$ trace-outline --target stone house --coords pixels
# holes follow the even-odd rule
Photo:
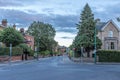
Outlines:
[[[110,20],[107,22],[103,22],[97,21],[96,27],[98,31],[98,35],[97,33],[98,38],[102,41],[102,44],[101,49],[108,50],[120,50],[120,32],[119,25],[120,23],[114,20]]]

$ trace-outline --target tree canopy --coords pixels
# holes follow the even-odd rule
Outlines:
[[[7,28],[6,28],[2,31],[0,31],[0,41],[6,44],[6,46],[10,46],[10,42],[12,45],[12,46],[16,46],[19,45],[19,44],[24,42],[24,38],[21,33],[14,29],[15,28],[9,27]]]
[[[54,39],[56,31],[55,30],[52,26],[51,24],[46,24],[42,22],[37,21],[39,22],[34,21],[29,27],[27,31],[27,33],[31,34],[30,35],[34,36],[35,40],[35,45],[38,46],[40,47],[38,48],[42,51],[47,50],[52,50],[53,47],[57,45],[57,43]]]

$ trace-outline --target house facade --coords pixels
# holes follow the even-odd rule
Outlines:
[[[6,28],[7,26],[7,19],[3,19],[1,22],[0,26],[0,30],[2,30]],[[1,41],[0,43],[0,47],[5,46]]]
[[[34,37],[30,35],[25,33],[24,30],[24,28],[21,28],[20,31],[23,36],[24,36],[25,42],[28,46],[29,47],[33,50],[34,50]]]
[[[30,35],[26,34],[24,37],[26,41],[26,43],[33,51],[34,49],[34,37]]]
[[[0,26],[0,30],[2,30],[7,27],[7,19],[3,19],[1,22]]]
[[[108,50],[120,50],[120,31],[119,26],[116,22],[118,21],[109,20],[108,22],[102,22],[98,21],[96,25],[97,31],[98,29],[98,36],[97,34],[98,38],[102,41],[102,44],[101,49]]]
[[[22,27],[20,31],[23,35],[25,40],[25,42],[33,51],[34,49],[34,37],[30,35],[24,33],[24,29]],[[8,27],[7,23],[7,19],[3,19],[1,22],[0,26],[0,30],[2,30]],[[3,46],[5,46],[1,41],[0,43],[0,47]],[[15,30],[16,29],[16,25],[15,24],[12,26]]]

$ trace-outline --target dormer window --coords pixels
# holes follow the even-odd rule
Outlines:
[[[108,36],[109,37],[113,37],[113,31],[109,31]]]

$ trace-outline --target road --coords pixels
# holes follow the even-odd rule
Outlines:
[[[39,59],[39,61],[34,60],[32,61],[13,63],[10,65],[1,66],[0,69],[0,80],[120,80],[120,65],[99,65],[83,63],[75,63],[69,60],[67,56],[60,56],[58,57],[53,57],[41,59]]]

